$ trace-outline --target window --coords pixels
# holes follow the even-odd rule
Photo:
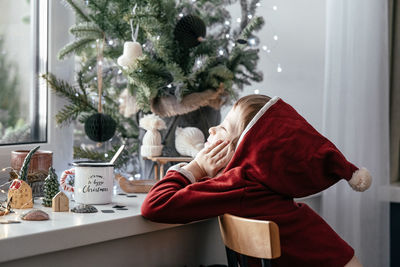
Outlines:
[[[391,32],[391,69],[390,92],[390,156],[391,182],[396,183],[400,182],[400,113],[400,109],[398,103],[400,99],[400,81],[398,74],[400,67],[400,55],[399,51],[400,45],[400,3],[396,0],[390,1],[390,17],[389,19],[391,28],[390,34]]]
[[[4,145],[28,143],[41,143],[47,141],[47,85],[39,79],[39,75],[47,71],[47,13],[48,4],[47,0],[16,0],[12,1],[0,0],[0,145]]]

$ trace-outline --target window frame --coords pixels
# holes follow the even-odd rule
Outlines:
[[[69,163],[72,161],[73,147],[73,125],[60,127],[56,125],[54,117],[67,101],[59,97],[52,93],[43,79],[36,77],[42,89],[46,91],[46,96],[47,104],[41,104],[41,108],[46,109],[47,126],[46,131],[47,140],[44,142],[36,142],[21,144],[12,144],[0,146],[0,169],[10,166],[10,159],[11,151],[16,150],[29,150],[40,144],[42,150],[48,150],[53,151],[53,166],[58,174],[69,167]],[[47,58],[46,63],[48,72],[52,73],[58,77],[69,82],[73,81],[74,73],[74,61],[72,56],[69,60],[59,61],[57,58],[57,54],[60,49],[72,40],[72,37],[68,34],[68,30],[74,21],[72,10],[66,8],[60,1],[37,0],[31,2],[41,2],[42,5],[46,4],[47,8],[47,15],[40,18],[47,18]],[[42,57],[40,65],[45,63]]]

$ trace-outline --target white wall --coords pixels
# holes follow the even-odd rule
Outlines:
[[[322,128],[322,106],[324,71],[325,31],[325,0],[304,0],[300,1],[282,0],[262,0],[256,14],[263,16],[266,22],[263,28],[258,34],[260,38],[260,48],[264,45],[271,46],[271,53],[269,54],[261,49],[260,54],[259,68],[264,74],[264,81],[247,87],[241,95],[252,94],[256,88],[263,94],[271,96],[277,95],[290,104],[318,130]],[[240,15],[240,4],[235,4],[230,10],[234,23]],[[282,72],[277,72],[277,63],[281,64]],[[273,41],[273,35],[278,35],[278,41]],[[272,10],[273,5],[277,7],[276,11]],[[224,109],[223,114],[227,111]]]
[[[312,125],[320,132],[322,128],[323,95],[324,77],[325,37],[325,0],[304,0],[300,1],[282,0],[261,0],[261,6],[257,10],[257,15],[263,16],[266,22],[263,28],[258,34],[260,38],[260,58],[258,69],[263,71],[264,79],[262,83],[256,83],[244,89],[241,95],[253,94],[256,89],[262,94],[270,96],[278,96],[291,105]],[[314,196],[297,200],[306,203],[317,212],[321,212],[321,194]],[[236,18],[241,16],[239,3],[229,8],[233,23],[237,25]],[[269,54],[261,48],[265,44],[272,50]],[[223,118],[230,108],[226,107],[221,110]],[[281,64],[282,72],[277,72],[277,64]],[[273,40],[274,35],[278,35],[278,41]],[[277,6],[276,12],[272,7]]]

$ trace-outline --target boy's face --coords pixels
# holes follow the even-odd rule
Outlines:
[[[209,128],[209,132],[210,136],[208,138],[206,144],[205,142],[205,147],[207,147],[211,144],[215,143],[219,140],[223,140],[223,141],[227,140],[232,141],[232,140],[240,135],[238,127],[239,123],[240,115],[238,108],[232,108],[228,113],[227,115],[221,124],[217,126]]]

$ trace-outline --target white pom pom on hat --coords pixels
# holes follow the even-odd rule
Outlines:
[[[365,168],[363,167],[358,170],[354,172],[351,178],[348,182],[351,187],[356,191],[362,192],[366,190],[370,187],[372,182],[372,178],[370,172]]]

